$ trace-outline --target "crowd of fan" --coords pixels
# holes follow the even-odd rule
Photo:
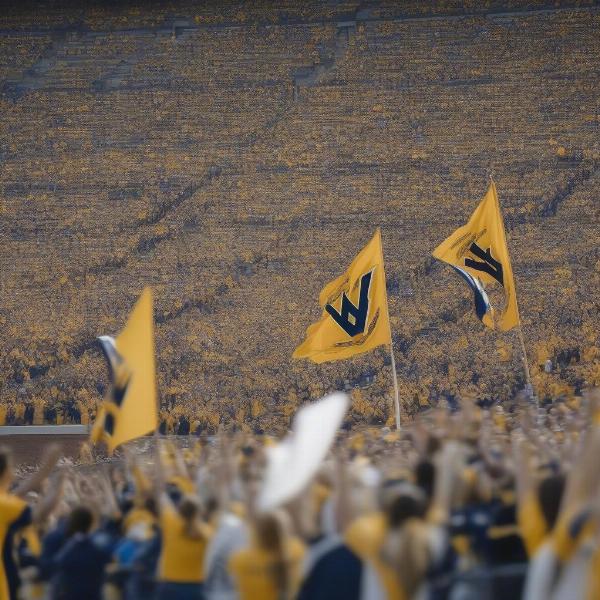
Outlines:
[[[5,548],[0,576],[0,598],[75,600],[125,599],[288,600],[371,600],[525,598],[529,600],[586,600],[600,597],[600,455],[599,390],[590,390],[582,397],[556,401],[541,408],[522,397],[511,412],[500,407],[483,408],[470,398],[462,398],[460,411],[441,407],[419,417],[399,433],[377,428],[340,436],[308,488],[274,512],[260,513],[256,502],[262,483],[271,438],[223,433],[181,449],[169,439],[154,438],[150,453],[123,451],[121,460],[84,467],[69,465],[54,446],[47,449],[45,462],[35,474],[14,484],[9,451],[0,451],[0,540]]]

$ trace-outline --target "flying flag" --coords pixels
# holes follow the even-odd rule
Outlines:
[[[466,225],[459,228],[433,251],[433,256],[451,265],[465,280],[472,289],[474,296],[476,314],[488,328],[507,331],[520,324],[514,279],[506,240],[504,226],[495,185],[492,181],[488,191]],[[505,289],[505,308],[499,313],[491,305],[485,289],[485,284],[497,282]]]
[[[125,327],[116,339],[109,336],[100,336],[98,339],[109,365],[111,384],[109,391],[101,407],[91,433],[92,442],[105,441],[111,452],[119,445],[155,430],[158,424],[156,396],[153,323],[152,294],[151,289],[146,287],[130,315]]]
[[[303,407],[294,416],[291,431],[281,442],[266,449],[267,462],[263,488],[258,498],[258,507],[260,511],[270,511],[287,502],[303,490],[317,473],[322,462],[329,451],[350,404],[349,397],[344,393],[336,392]]]
[[[380,231],[378,228],[372,239],[355,258],[345,273],[325,286],[318,299],[323,311],[321,319],[307,329],[305,341],[294,351],[293,358],[307,358],[317,363],[343,359],[368,351],[380,345],[391,344],[384,266]]]

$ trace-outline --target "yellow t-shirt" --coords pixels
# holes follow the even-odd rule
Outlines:
[[[552,540],[554,549],[559,559],[564,563],[568,562],[572,557],[581,544],[592,537],[596,529],[597,525],[591,514],[579,513],[581,514],[569,514],[561,518],[558,522],[554,530]]]
[[[129,530],[133,526],[139,523],[143,523],[147,524],[151,526],[156,523],[156,518],[150,511],[145,508],[139,507],[133,507],[127,514],[124,519],[124,523],[123,523],[125,531]]]
[[[537,496],[534,492],[530,492],[525,499],[523,503],[519,508],[517,514],[517,521],[520,531],[520,533],[529,557],[533,557],[537,551],[543,544],[549,532],[546,521],[543,515]]]
[[[600,547],[594,554],[590,562],[586,594],[586,600],[597,600],[600,596]]]
[[[203,566],[205,553],[209,539],[191,539],[185,533],[185,521],[172,506],[168,506],[163,509],[160,519],[160,524],[162,535],[162,546],[159,564],[160,580],[181,583],[201,583],[204,579]]]
[[[276,558],[269,552],[254,546],[250,546],[233,554],[229,562],[229,570],[235,580],[239,594],[241,600],[279,600],[279,596],[272,577],[272,567]],[[305,552],[305,547],[298,538],[292,537],[286,542],[286,552],[290,565],[292,593],[293,598],[297,592],[301,583],[302,573],[302,565]]]
[[[27,503],[19,497],[3,492],[0,495],[0,547],[4,547],[9,529],[24,513],[27,508]],[[7,576],[7,566],[4,561],[4,555],[0,561],[0,600],[10,600],[10,591]],[[28,526],[28,522],[23,524]]]
[[[388,600],[407,600],[405,592],[399,579],[394,570],[380,558],[380,551],[387,533],[387,526],[385,515],[381,512],[375,512],[358,518],[351,523],[345,533],[346,542],[352,551],[364,561],[369,561],[378,575],[387,595]]]

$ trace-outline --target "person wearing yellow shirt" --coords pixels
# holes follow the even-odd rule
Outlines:
[[[463,466],[458,464],[460,459],[460,449],[455,443],[447,443],[436,465],[436,474],[433,489],[433,495],[429,509],[426,495],[423,490],[406,481],[395,482],[383,487],[380,499],[381,510],[356,518],[345,530],[345,538],[348,546],[366,565],[362,586],[364,598],[384,598],[388,600],[408,600],[422,591],[427,571],[439,558],[448,543],[442,526],[448,518],[452,490],[458,473]],[[337,494],[342,499],[348,494],[343,488],[345,478],[341,476],[342,487]],[[337,506],[342,515],[347,511],[343,506]]]
[[[158,599],[163,600],[174,598],[185,600],[201,600],[204,576],[202,567],[206,550],[210,536],[210,528],[200,519],[200,506],[194,497],[184,497],[177,506],[167,499],[163,499],[160,517],[160,525],[162,541],[158,575],[160,581]]]
[[[255,517],[249,545],[233,554],[229,562],[229,570],[235,582],[241,600],[292,600],[296,595],[300,585],[302,576],[302,565],[305,553],[304,545],[298,538],[288,533],[287,516],[280,511]]]
[[[17,569],[13,557],[13,538],[15,533],[31,524],[32,520],[31,510],[25,501],[18,497],[10,494],[4,489],[0,494],[0,539],[3,548],[2,559],[0,563],[0,600],[16,600],[20,582]]]
[[[211,529],[202,518],[200,504],[194,495],[185,495],[175,504],[165,490],[165,481],[161,457],[160,446],[157,442],[155,455],[157,478],[157,504],[159,508],[159,524],[162,542],[158,566],[158,587],[157,600],[202,600],[204,575],[203,568],[204,558],[211,534]]]
[[[591,508],[593,499],[597,497],[600,489],[600,472],[597,468],[597,458],[600,454],[600,428],[594,423],[586,432],[583,445],[568,475],[555,526],[546,540],[537,550],[530,563],[524,593],[525,600],[534,600],[584,598],[585,588],[589,583],[585,575],[586,566],[593,564],[591,546],[598,526],[594,513]]]
[[[17,600],[20,583],[18,571],[13,558],[13,541],[16,534],[32,524],[33,520],[42,521],[54,507],[62,488],[62,482],[37,505],[34,512],[22,498],[30,491],[38,490],[58,460],[60,453],[60,447],[53,445],[48,448],[45,461],[41,468],[28,479],[17,486],[13,492],[10,491],[13,478],[13,470],[11,454],[7,448],[0,448],[0,544],[2,548],[2,556],[0,562],[0,600]]]
[[[426,525],[424,520],[426,501],[424,494],[410,483],[402,483],[393,493],[394,497],[382,511],[365,515],[352,522],[345,532],[346,541],[351,550],[370,566],[383,589],[388,600],[406,600],[412,596],[425,572],[427,565],[425,546],[421,542],[426,541],[424,536]]]
[[[525,437],[521,435],[513,434],[512,441],[513,460],[515,467],[515,474],[517,498],[517,522],[529,559],[533,558],[538,551],[549,538],[556,524],[565,486],[565,476],[551,474],[545,477],[538,483],[532,471],[532,449]]]

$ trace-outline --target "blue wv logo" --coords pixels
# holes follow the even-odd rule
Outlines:
[[[501,263],[493,258],[491,254],[491,248],[489,248],[485,251],[474,242],[473,242],[469,249],[480,261],[474,260],[471,258],[465,258],[464,265],[473,269],[487,273],[493,277],[499,283],[504,287],[503,278],[503,268]]]
[[[325,304],[325,310],[344,331],[348,336],[352,337],[365,332],[366,323],[369,307],[369,293],[373,270],[362,276],[360,280],[359,302],[356,307],[344,291],[342,295],[341,311],[339,312],[330,304]]]

